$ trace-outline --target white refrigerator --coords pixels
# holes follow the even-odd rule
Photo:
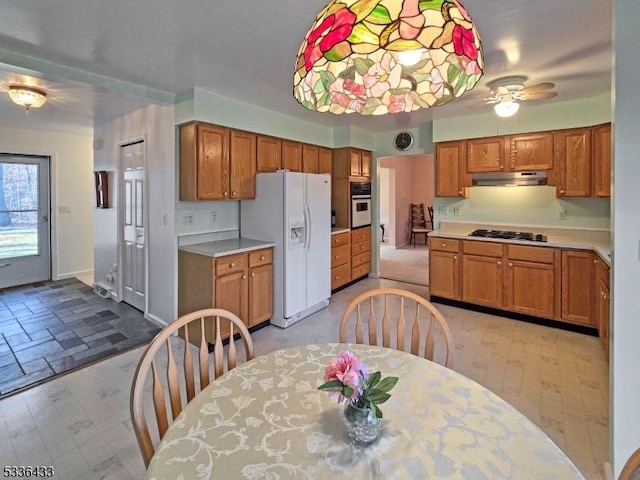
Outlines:
[[[254,200],[242,200],[240,210],[240,237],[274,242],[274,312],[271,323],[283,329],[329,305],[330,290],[331,248],[331,176],[327,174],[313,174],[283,171],[271,173],[258,173],[255,177],[256,194]]]

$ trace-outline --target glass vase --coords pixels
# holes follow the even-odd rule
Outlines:
[[[348,403],[343,410],[343,418],[346,429],[349,436],[353,442],[358,445],[365,446],[371,444],[379,437],[380,429],[380,419],[376,417],[375,412],[368,408],[361,408],[356,406],[352,403]]]

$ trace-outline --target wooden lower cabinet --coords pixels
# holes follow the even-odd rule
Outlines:
[[[495,308],[503,308],[503,245],[489,242],[463,241],[462,276],[462,301]]]
[[[596,310],[598,330],[601,344],[608,358],[609,350],[610,314],[610,267],[597,257],[594,261],[596,268]]]
[[[594,311],[595,307],[594,296],[594,280],[595,276],[594,263],[594,253],[580,250],[562,250],[562,276],[561,285],[562,293],[561,320],[569,322],[593,327],[597,327]]]
[[[460,300],[459,263],[459,252],[460,242],[457,240],[429,237],[429,287],[431,295],[456,300]]]
[[[371,270],[371,227],[366,227],[351,231],[351,281],[368,275]]]
[[[273,311],[273,248],[267,248],[244,253],[233,254],[215,258],[191,252],[179,251],[178,288],[178,314],[182,315],[201,309],[214,307],[229,310],[245,322],[247,327],[251,327],[271,318]],[[198,329],[190,330],[190,341],[197,344],[200,340],[200,333]],[[228,336],[228,328],[224,328],[223,337]],[[213,341],[206,332],[207,341]]]
[[[351,233],[349,231],[341,233],[335,234],[331,236],[331,290],[334,290],[348,283],[351,279]]]

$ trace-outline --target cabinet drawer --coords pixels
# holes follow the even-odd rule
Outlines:
[[[352,279],[356,279],[367,275],[370,271],[370,263],[368,262],[363,264],[356,267],[352,268],[351,273],[351,277]]]
[[[216,275],[222,275],[227,273],[245,270],[247,267],[247,253],[240,253],[242,254],[237,254],[221,257],[216,260]]]
[[[371,252],[367,251],[357,255],[352,256],[352,268],[362,265],[366,263],[370,265],[371,256]]]
[[[350,240],[350,232],[343,232],[345,233],[336,234],[331,236],[331,243],[332,247],[340,246],[349,244]]]
[[[348,263],[350,256],[350,249],[349,245],[344,245],[340,246],[331,248],[331,267],[334,268]]]
[[[552,264],[555,263],[555,249],[551,248],[517,245],[507,245],[508,256],[509,260],[518,260]]]
[[[332,269],[331,274],[331,289],[333,290],[349,282],[351,278],[351,269],[349,264],[346,264]]]
[[[371,237],[371,231],[369,227],[363,228],[351,231],[351,244],[362,242],[368,240],[370,241]]]
[[[452,239],[435,237],[429,237],[429,249],[433,251],[458,252],[459,250],[459,245],[460,241]]]
[[[503,244],[497,243],[478,241],[468,241],[464,240],[463,243],[463,250],[464,254],[470,254],[484,256],[499,257],[503,257]]]
[[[371,248],[371,244],[370,241],[368,242],[363,242],[351,245],[351,255],[353,256],[358,255],[364,252],[369,252]]]
[[[272,249],[263,249],[265,250],[260,250],[249,252],[249,266],[250,268],[268,264],[272,263]]]

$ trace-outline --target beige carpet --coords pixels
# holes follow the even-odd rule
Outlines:
[[[386,243],[380,243],[380,269],[382,278],[405,282],[420,285],[429,285],[428,270],[428,250],[426,246],[418,244],[414,247],[413,245],[396,248]]]

